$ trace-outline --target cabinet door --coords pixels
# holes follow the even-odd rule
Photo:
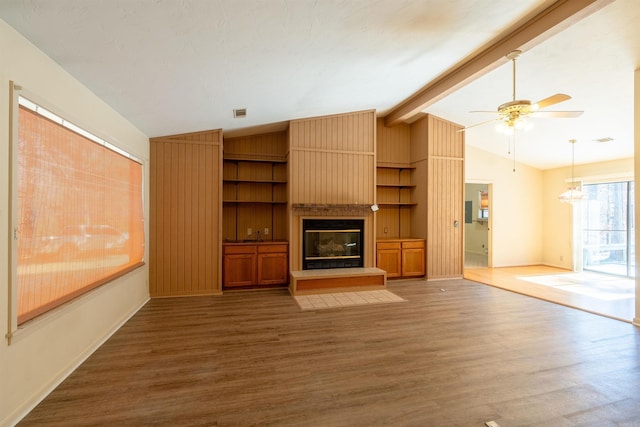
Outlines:
[[[247,286],[256,284],[256,254],[229,254],[224,256],[224,286],[228,287]]]
[[[377,251],[377,267],[387,272],[387,278],[400,277],[401,275],[401,251],[399,247],[395,248],[381,248],[379,247]]]
[[[425,276],[425,253],[424,248],[402,248],[402,276],[406,277]]]
[[[262,285],[275,284],[283,284],[288,282],[288,272],[287,253],[258,253],[258,284]]]

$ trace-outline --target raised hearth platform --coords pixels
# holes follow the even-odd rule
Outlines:
[[[378,268],[338,268],[336,269],[326,269],[295,271],[291,271],[290,278],[289,290],[292,295],[305,295],[334,292],[367,290],[386,289],[386,271]]]

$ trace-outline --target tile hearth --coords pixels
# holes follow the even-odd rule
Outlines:
[[[293,297],[302,311],[334,308],[374,304],[401,302],[407,301],[387,290],[373,290],[371,291],[342,292],[297,296]]]

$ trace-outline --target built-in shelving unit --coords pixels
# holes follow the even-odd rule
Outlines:
[[[413,199],[413,192],[416,186],[413,182],[412,175],[414,167],[408,164],[386,163],[378,163],[376,170],[377,179],[376,188],[376,198],[380,211],[378,216],[381,226],[378,231],[378,237],[393,237],[408,236],[408,219],[411,213],[411,210],[416,204]]]
[[[412,182],[411,171],[416,168],[408,165],[386,164],[377,164],[377,204],[380,206],[412,206],[416,204],[412,200],[412,189],[416,187]]]
[[[281,240],[286,239],[287,173],[286,144],[286,132],[277,132],[246,137],[225,139],[223,161],[223,232],[225,240],[261,239],[266,240]]]
[[[223,203],[251,203],[286,204],[286,160],[228,159],[224,158],[224,177],[223,182],[224,193]]]

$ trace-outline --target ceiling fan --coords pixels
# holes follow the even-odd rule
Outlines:
[[[543,109],[567,100],[572,98],[568,95],[559,93],[548,97],[534,103],[529,100],[520,100],[516,99],[516,60],[522,52],[519,50],[514,50],[505,56],[513,63],[513,96],[511,101],[502,104],[498,106],[497,111],[498,117],[493,119],[466,127],[461,131],[495,121],[498,121],[498,130],[507,134],[512,134],[516,130],[525,129],[529,126],[528,117],[554,118],[573,118],[578,117],[583,114],[583,111],[541,111]],[[470,111],[473,113],[477,112],[490,113],[496,113],[496,111]]]

